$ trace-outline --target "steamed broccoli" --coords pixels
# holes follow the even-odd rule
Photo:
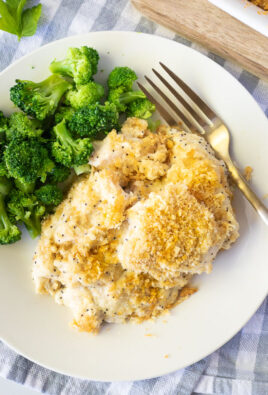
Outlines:
[[[87,105],[95,103],[101,99],[104,95],[104,87],[96,82],[91,81],[87,83],[88,84],[78,86],[76,90],[72,90],[68,92],[67,91],[66,99],[65,101],[67,105],[71,105],[74,109],[78,109]]]
[[[10,99],[14,104],[27,114],[36,118],[42,120],[54,113],[62,96],[72,85],[61,77],[56,75],[52,75],[43,81],[38,83],[25,80],[16,80],[16,85],[10,89]]]
[[[135,101],[138,99],[146,99],[146,98],[145,94],[141,91],[130,91],[126,92],[125,93],[124,88],[120,87],[119,88],[110,90],[109,93],[108,97],[108,101],[115,104],[118,111],[123,112],[127,110],[128,106],[131,102]]]
[[[146,119],[150,118],[155,110],[155,105],[152,103],[146,98],[144,99],[138,99],[130,103],[127,108],[127,115],[131,117],[135,117],[139,118]]]
[[[5,162],[4,157],[4,153],[6,145],[6,133],[8,129],[8,119],[4,117],[3,113],[0,110],[0,177],[4,177],[3,176],[9,177],[8,171]]]
[[[37,190],[35,191],[35,195],[40,203],[41,203],[46,206],[56,206],[60,204],[63,198],[63,195],[61,190],[55,185],[49,184],[45,184],[47,185],[42,186]]]
[[[4,153],[6,144],[6,140],[5,135],[4,133],[1,134],[0,132],[0,176],[7,176],[8,178],[8,171],[5,162],[4,157]]]
[[[0,139],[1,137],[1,136],[5,134],[8,128],[8,118],[5,117],[2,111],[0,111]]]
[[[5,162],[3,155],[3,149],[2,151],[0,147],[0,156],[1,154],[0,161],[0,177],[4,176],[9,177],[9,175]]]
[[[133,83],[137,80],[137,76],[135,72],[128,67],[115,67],[111,72],[109,75],[108,80],[108,85],[109,89],[115,89],[120,87],[124,88],[124,91],[130,91],[132,88]]]
[[[70,48],[68,49],[66,58],[60,61],[53,61],[50,65],[50,72],[65,75],[73,78],[76,84],[81,85],[88,83],[92,79],[93,75],[97,73],[97,67],[99,59],[99,54],[95,49],[85,46],[80,47],[82,48]]]
[[[66,126],[66,121],[62,120],[59,124],[56,125],[53,129],[56,139],[52,144],[52,153],[56,161],[61,164],[68,167],[72,167],[76,165],[82,165],[88,162],[88,159],[92,152],[93,148],[90,139],[86,138],[82,139],[74,139],[69,131]]]
[[[45,206],[38,202],[38,200],[35,195],[31,194],[27,194],[23,192],[16,189],[13,189],[9,195],[8,203],[7,204],[9,213],[18,221],[22,221],[25,225],[31,237],[34,238],[40,234],[41,230],[41,220],[44,215],[46,211]]]
[[[55,166],[52,160],[49,158],[47,149],[43,146],[39,140],[35,139],[22,140],[16,138],[11,140],[4,152],[4,157],[6,166],[11,177],[13,177],[18,188],[25,192],[32,192],[36,181],[39,177],[42,182],[45,182],[47,175]]]
[[[117,111],[116,106],[112,103],[106,102],[104,106],[97,103],[84,107],[76,111],[68,123],[68,125],[73,134],[75,134],[81,137],[85,136],[91,138],[92,140],[96,139],[100,139],[104,137],[106,133],[107,133],[113,129],[118,127],[119,115]]]
[[[108,84],[109,90],[108,101],[115,104],[119,112],[126,112],[128,116],[146,119],[150,117],[155,110],[155,105],[148,100],[143,92],[133,90],[132,86],[137,77],[134,71],[133,71],[127,67],[117,67],[113,69],[108,78]]]
[[[61,122],[64,118],[67,121],[69,121],[72,117],[75,112],[75,109],[71,107],[67,106],[60,105],[55,114],[55,122],[56,124]]]
[[[91,166],[87,163],[82,165],[77,166],[79,165],[74,166],[74,171],[76,175],[82,175],[80,174],[90,173],[91,170]]]
[[[47,183],[48,182],[52,184],[56,184],[60,183],[64,181],[69,177],[71,172],[69,168],[66,167],[56,163],[52,170],[48,173],[47,179]]]
[[[6,207],[5,200],[10,191],[12,187],[12,182],[5,177],[0,177],[0,244],[11,244],[21,239],[21,233],[17,226],[12,223],[7,212]]]
[[[20,112],[16,112],[12,114],[11,115],[9,121],[9,127],[7,131],[6,132],[6,136],[8,140],[19,137],[23,137],[21,138],[27,137],[31,138],[32,137],[38,137],[42,135],[43,131],[41,128],[41,122],[37,120],[28,118],[27,115],[24,114]]]
[[[123,100],[122,102],[120,99],[120,98],[124,93],[125,95],[125,88],[123,87],[119,87],[114,89],[109,90],[108,95],[108,99],[107,97],[108,102],[113,103],[114,103],[116,107],[119,112],[124,112],[126,109],[126,105]]]

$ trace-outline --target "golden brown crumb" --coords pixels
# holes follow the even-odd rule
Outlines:
[[[170,287],[176,285],[180,280],[182,287],[185,279],[181,277],[183,268],[187,271],[186,267],[191,263],[193,270],[198,271],[199,265],[202,261],[202,257],[210,251],[211,246],[218,243],[219,234],[217,223],[209,210],[202,206],[194,196],[189,193],[187,189],[177,184],[169,184],[161,193],[152,193],[144,203],[140,202],[129,210],[129,229],[121,235],[125,240],[120,247],[118,256],[124,268],[138,272],[148,273],[164,286]],[[206,271],[211,271],[209,263]]]
[[[251,181],[252,177],[253,168],[249,166],[246,166],[244,170],[244,175],[247,181]]]
[[[78,321],[79,320],[73,320],[73,323],[72,321],[71,326],[80,331],[85,331],[95,333],[95,334],[98,333],[99,329],[99,322],[92,317],[87,317],[89,316],[85,317],[84,317]]]
[[[165,357],[163,358],[167,358],[165,359],[169,358],[169,354],[167,354],[163,356]]]
[[[261,8],[266,11],[268,11],[268,0],[248,0],[257,6]]]

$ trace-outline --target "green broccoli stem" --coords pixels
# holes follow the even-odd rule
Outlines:
[[[76,175],[80,175],[86,173],[90,173],[91,169],[91,166],[88,164],[83,164],[85,165],[80,165],[74,166],[74,170],[76,174]]]
[[[63,121],[58,124],[54,127],[54,131],[56,135],[56,136],[66,148],[71,146],[74,151],[79,153],[79,149],[77,148],[77,144],[75,140],[72,137],[66,126],[66,123],[64,119]]]
[[[72,66],[72,62],[67,59],[65,59],[61,61],[53,61],[50,65],[50,70],[52,73],[65,75],[73,77]]]
[[[35,216],[33,217],[35,218],[24,218],[24,220],[23,221],[30,235],[33,239],[40,235],[41,231],[41,220],[39,217]]]
[[[45,96],[46,100],[44,98],[44,105],[46,105],[48,100],[49,101],[53,101],[57,106],[62,96],[66,91],[67,89],[71,87],[70,83],[57,75],[52,75],[45,80],[38,83],[37,82],[34,90],[38,93],[41,91],[44,96]]]
[[[58,95],[60,94],[62,96],[63,93],[70,87],[71,87],[70,83],[57,75],[51,75],[51,76],[44,80],[38,83],[36,83],[36,88],[35,88],[38,93],[41,88],[41,90],[45,96]]]
[[[11,223],[7,214],[4,200],[10,191],[12,187],[12,185],[11,181],[7,178],[1,175],[0,180],[0,229],[7,229],[11,227]]]
[[[0,229],[6,229],[10,227],[11,227],[11,223],[9,219],[6,211],[4,199],[4,196],[1,192],[0,195]]]
[[[21,236],[21,233],[17,226],[12,224],[8,216],[4,199],[5,197],[4,195],[0,193],[0,244],[3,245],[14,243],[19,240],[20,240]]]
[[[146,98],[145,94],[141,91],[130,91],[128,92],[122,93],[119,97],[119,102],[122,104],[127,104],[137,99],[142,99]]]
[[[3,197],[7,196],[10,191],[12,187],[12,183],[7,177],[3,176],[1,176],[0,179],[0,196],[4,196]]]
[[[35,186],[35,182],[27,183],[24,182],[18,179],[15,179],[15,184],[18,189],[25,193],[32,193],[34,190]]]

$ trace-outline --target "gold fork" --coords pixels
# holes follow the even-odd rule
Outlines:
[[[218,158],[224,161],[235,183],[260,216],[266,225],[268,225],[268,210],[250,187],[232,161],[229,154],[230,134],[224,123],[204,101],[184,82],[172,71],[160,61],[160,65],[190,99],[194,105],[185,100],[179,92],[156,70],[152,69],[154,73],[183,106],[186,112],[181,110],[174,103],[152,80],[145,75],[145,79],[179,117],[185,125],[188,131],[197,130],[210,144],[214,150]],[[150,101],[154,103],[157,109],[160,114],[170,126],[174,126],[178,124],[176,120],[144,86],[138,82],[138,85]]]

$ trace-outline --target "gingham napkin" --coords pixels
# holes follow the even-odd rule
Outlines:
[[[12,351],[4,343],[0,341],[0,375],[6,378],[31,387],[46,394],[57,395],[67,394],[78,395],[82,394],[133,395],[153,394],[158,395],[187,395],[198,392],[208,394],[231,395],[268,395],[268,299],[266,299],[255,315],[237,335],[220,349],[205,359],[187,368],[165,376],[149,380],[117,383],[102,383],[76,379],[53,372],[33,363]],[[43,0],[43,9],[42,18],[37,33],[34,37],[23,39],[18,43],[16,37],[0,32],[0,71],[6,67],[15,60],[44,44],[63,37],[92,31],[109,30],[132,30],[164,36],[194,48],[203,53],[221,65],[237,78],[253,96],[268,116],[268,85],[254,76],[234,65],[166,29],[161,27],[141,16],[128,0]]]

